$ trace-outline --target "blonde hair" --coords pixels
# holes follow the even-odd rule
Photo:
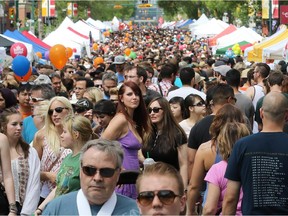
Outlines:
[[[66,116],[64,121],[63,122],[63,127],[66,127],[69,132],[73,136],[73,131],[75,131],[79,132],[79,139],[83,145],[92,138],[92,133],[93,133],[91,124],[88,118],[84,117],[85,116],[77,115],[75,116],[71,114]],[[76,139],[75,138],[75,137],[72,138]]]
[[[90,98],[89,99],[91,98],[91,102],[94,104],[100,100],[103,99],[103,94],[100,89],[99,89],[96,87],[90,87],[88,88],[87,88],[85,92],[89,95]]]
[[[234,145],[237,140],[243,137],[250,135],[250,131],[244,123],[241,123],[233,121],[234,122],[229,122],[224,125],[221,129],[219,134],[217,138],[217,143],[219,151],[223,159],[223,160],[227,161],[230,156],[231,153]]]
[[[109,94],[112,95],[118,95],[118,88],[117,87],[113,87],[115,88],[111,88],[109,91]]]
[[[48,111],[51,106],[53,102],[58,101],[62,103],[68,110],[69,115],[70,114],[73,114],[73,109],[71,104],[68,99],[62,96],[58,96],[54,97],[49,101],[48,108],[46,112],[45,121],[45,125],[44,125],[46,137],[47,142],[51,149],[56,153],[58,153],[60,149],[60,134],[58,134],[57,130],[53,122],[52,121],[51,117],[48,113]]]

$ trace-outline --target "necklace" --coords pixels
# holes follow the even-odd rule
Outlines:
[[[153,146],[151,150],[152,152],[155,147],[156,146],[159,135],[158,130],[156,133],[156,137],[154,141],[154,142]]]

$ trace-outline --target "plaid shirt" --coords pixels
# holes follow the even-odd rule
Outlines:
[[[161,88],[162,94],[161,93],[161,92],[159,93],[164,96],[162,97],[166,97],[168,96],[168,92],[171,87],[173,87],[173,85],[170,81],[162,80],[159,84]]]

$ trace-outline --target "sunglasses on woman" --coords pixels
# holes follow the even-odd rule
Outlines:
[[[53,110],[54,109],[49,109],[48,111],[48,115],[52,115],[54,112],[55,111],[57,113],[63,113],[61,112],[65,109],[69,109],[65,107],[57,107]]]
[[[159,111],[163,108],[157,107],[153,107],[155,108],[148,108],[148,110],[149,114],[153,112],[152,111],[155,113],[159,113]]]
[[[118,168],[112,169],[114,168],[102,168],[98,169],[94,167],[86,166],[81,166],[82,170],[84,174],[91,177],[92,176],[94,176],[98,171],[99,173],[102,177],[109,178],[113,176],[115,172]]]
[[[147,206],[151,204],[153,201],[155,196],[159,197],[158,198],[161,202],[162,203],[166,205],[172,205],[176,197],[181,197],[181,195],[176,195],[173,191],[169,190],[159,190],[157,193],[153,191],[148,191],[140,192],[137,198],[138,202],[143,206]]]
[[[192,106],[196,106],[200,107],[205,106],[205,102],[201,101],[197,103]]]

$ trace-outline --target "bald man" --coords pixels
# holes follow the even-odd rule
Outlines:
[[[236,142],[235,146],[229,159],[228,165],[225,176],[228,180],[227,190],[224,198],[222,215],[235,215],[241,186],[243,191],[242,210],[242,215],[263,214],[275,214],[273,215],[283,214],[288,215],[288,150],[287,146],[288,142],[288,134],[283,132],[283,127],[288,115],[288,100],[281,92],[272,92],[265,96],[260,113],[263,123],[263,130],[259,133],[243,138]]]

